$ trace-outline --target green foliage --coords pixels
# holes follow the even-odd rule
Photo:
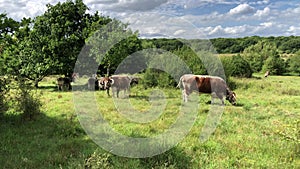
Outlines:
[[[167,73],[160,70],[152,69],[146,69],[145,74],[144,72],[143,78],[141,82],[141,83],[144,87],[145,88],[154,87],[158,87],[167,88],[176,86],[177,84],[176,80]]]
[[[233,64],[231,76],[239,77],[243,77],[250,78],[252,75],[252,71],[250,66],[248,62],[239,55],[234,55],[232,58],[232,66]]]
[[[25,77],[35,82],[35,86],[38,87],[38,82],[42,80],[45,76],[52,74],[63,74],[66,76],[71,76],[74,68],[77,57],[82,48],[85,44],[85,40],[96,30],[103,25],[108,23],[111,19],[100,16],[96,13],[92,15],[87,12],[88,9],[82,0],[76,0],[75,2],[68,0],[68,1],[54,5],[48,4],[46,12],[42,15],[35,18],[33,22],[27,19],[22,20],[22,28],[17,31],[14,45],[5,48],[3,56],[5,70],[12,74],[17,75],[21,74],[21,76]]]
[[[263,66],[262,71],[265,72],[269,70],[270,72],[270,74],[277,75],[282,75],[285,71],[285,63],[283,59],[278,55],[275,55],[268,57]]]
[[[216,49],[218,53],[223,53],[221,54],[228,53],[239,53],[244,51],[245,49],[262,41],[269,43],[274,43],[281,53],[294,53],[298,51],[299,50],[300,42],[300,37],[298,36],[292,36],[286,37],[282,36],[276,37],[271,36],[269,37],[265,37],[251,36],[253,37],[235,38],[221,38],[211,39],[211,41],[213,45]]]
[[[30,83],[20,77],[18,77],[17,85],[17,89],[14,90],[18,91],[13,95],[9,97],[13,97],[11,99],[17,101],[13,104],[15,104],[15,111],[16,111],[22,114],[23,119],[28,120],[32,120],[36,117],[35,116],[41,113],[40,109],[41,109],[42,104],[40,100],[40,95],[36,92],[38,91],[34,91]]]
[[[265,61],[270,57],[276,56],[276,58],[279,54],[276,47],[274,43],[264,42],[266,41],[260,41],[258,43],[247,48],[243,51],[243,57],[250,65],[251,69],[255,72],[260,72],[262,69]]]
[[[19,28],[19,22],[16,21],[11,18],[7,17],[7,14],[3,13],[1,14],[0,15],[0,41],[2,41],[5,37],[6,36],[10,34],[10,35],[15,33]]]
[[[8,108],[7,101],[5,99],[6,94],[8,93],[10,89],[9,84],[11,79],[9,77],[5,76],[0,76],[0,114],[4,113],[7,109]]]
[[[300,49],[299,51],[294,54],[295,55],[290,56],[288,60],[287,59],[288,69],[290,72],[297,73],[299,76],[300,74]]]
[[[221,38],[211,39],[211,41],[218,53],[239,53],[243,51],[246,48],[257,43],[258,42],[260,38],[256,36],[252,36],[254,37],[237,38],[233,39],[234,38]]]
[[[293,142],[295,145],[295,153],[298,158],[300,158],[300,154],[299,156],[300,150],[300,120],[296,120],[291,123],[292,124],[287,124],[283,126],[282,125],[282,129],[277,131],[278,134],[285,140]]]
[[[300,37],[290,36],[292,37],[281,37],[285,40],[281,42],[279,47],[278,48],[284,52],[287,53],[293,53],[297,52],[300,48]]]
[[[231,56],[224,56],[220,58],[223,65],[224,71],[226,78],[227,85],[232,89],[234,89],[237,87],[235,83],[231,80],[231,77],[244,77],[248,78],[252,77],[252,71],[248,62],[245,60],[239,55],[235,55]]]
[[[107,169],[114,168],[110,162],[111,155],[107,153],[103,153],[97,150],[92,154],[85,160],[85,165],[84,165],[86,169],[96,169],[103,168]]]
[[[106,73],[110,74],[114,73],[118,66],[125,58],[133,53],[142,49],[142,44],[138,37],[138,32],[133,32],[128,28],[128,24],[125,24],[117,20],[113,19],[108,24],[104,25],[90,37],[87,41],[87,45],[90,49],[88,54],[90,62],[97,62],[97,68],[99,65],[100,74],[106,74]],[[90,71],[94,71],[90,67]],[[122,73],[127,73],[126,71]]]

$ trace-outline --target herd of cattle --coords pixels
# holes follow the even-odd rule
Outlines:
[[[230,89],[222,78],[216,76],[198,75],[190,74],[186,74],[181,76],[177,87],[179,87],[182,91],[182,97],[184,102],[188,102],[188,96],[194,92],[202,93],[211,94],[213,103],[214,98],[219,98],[224,105],[224,96],[232,105],[236,105],[236,94],[232,91]],[[136,77],[127,75],[115,75],[108,77],[101,77],[99,78],[95,75],[88,79],[87,86],[88,90],[106,90],[109,97],[110,95],[109,91],[111,87],[113,97],[119,97],[120,91],[124,91],[124,96],[129,97],[130,87],[135,84],[138,84],[140,79]],[[58,90],[71,90],[71,82],[74,82],[76,78],[75,77],[69,78],[65,77],[65,78],[57,78]]]

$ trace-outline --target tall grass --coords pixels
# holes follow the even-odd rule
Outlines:
[[[238,99],[238,106],[232,106],[227,102],[221,119],[215,131],[205,143],[199,142],[199,136],[208,114],[210,107],[210,95],[199,95],[200,103],[196,120],[187,136],[173,148],[159,155],[152,157],[137,159],[116,156],[104,150],[92,141],[82,128],[75,112],[72,92],[60,92],[56,89],[53,78],[47,78],[40,85],[41,100],[42,104],[41,113],[35,120],[22,122],[17,120],[18,114],[13,115],[8,113],[0,117],[0,163],[3,168],[181,168],[296,168],[300,167],[299,142],[289,139],[290,137],[299,139],[299,128],[295,126],[295,120],[300,119],[300,101],[299,90],[300,78],[295,76],[271,76],[265,78],[255,73],[255,77],[250,79],[236,78],[231,79],[236,86],[235,92]],[[181,99],[180,89],[170,88],[158,90],[165,95],[165,109],[149,123],[142,124],[133,122],[125,118],[117,110],[112,99],[103,91],[94,92],[97,101],[99,111],[114,129],[121,134],[134,137],[150,137],[162,133],[172,125],[180,113]],[[152,108],[149,97],[153,91],[158,89],[146,89],[136,86],[131,91],[130,101],[133,108],[143,115],[147,116],[147,111]],[[164,106],[163,102],[158,106]]]

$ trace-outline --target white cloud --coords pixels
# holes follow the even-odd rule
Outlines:
[[[241,15],[250,14],[254,12],[255,10],[255,8],[250,6],[251,5],[245,4],[241,4],[236,7],[232,9],[230,9],[229,14],[232,15]]]
[[[146,11],[151,10],[167,2],[167,0],[125,0],[115,0],[111,1],[105,0],[86,0],[86,4],[87,3],[91,5],[97,5],[100,9],[104,10],[119,11],[125,12],[123,11]]]
[[[27,0],[12,1],[8,0],[0,0],[0,13],[7,13],[9,18],[10,17],[13,18],[17,20],[21,20],[24,17],[29,17],[33,18],[44,13],[47,8],[46,9],[46,4],[50,3],[51,4],[55,4],[59,2],[59,0],[47,0],[43,1]]]
[[[300,35],[300,27],[299,23],[300,9],[300,5],[294,2],[279,0],[281,1],[260,0],[256,1],[244,0],[84,0],[84,2],[90,8],[92,13],[99,10],[103,15],[119,19],[125,23],[129,23],[131,29],[139,31],[141,35],[149,36],[162,37],[200,38],[206,35],[211,38],[214,37],[238,37],[258,35],[260,36],[277,35]],[[18,20],[24,17],[34,17],[43,13],[46,9],[46,3],[56,4],[67,0],[46,0],[42,1],[26,0],[0,0],[0,13],[7,12],[8,16]],[[205,14],[201,13],[205,10]],[[210,8],[211,10],[203,8]]]
[[[255,14],[254,15],[254,16],[259,17],[259,18],[268,16],[270,13],[270,8],[268,7],[266,7],[262,10],[257,10]]]
[[[294,35],[299,35],[300,33],[300,26],[290,26],[287,31],[291,34]]]

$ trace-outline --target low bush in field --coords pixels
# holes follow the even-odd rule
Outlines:
[[[7,97],[6,95],[4,99],[8,106],[7,109],[11,109],[14,114],[21,114],[22,118],[25,119],[30,120],[34,118],[34,116],[40,113],[40,109],[42,105],[41,101],[40,100],[40,96],[37,91],[38,90],[34,90],[32,84],[25,80],[25,79],[18,77],[9,84],[6,91],[10,90],[10,92],[7,92]]]
[[[233,56],[225,56],[221,58],[222,63],[224,68],[225,73],[227,77],[231,76],[238,77],[244,77],[248,78],[252,77],[252,73],[253,73],[250,66],[248,62],[239,55],[235,55]]]

